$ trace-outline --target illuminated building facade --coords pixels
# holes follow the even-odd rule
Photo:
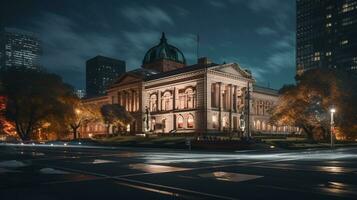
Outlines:
[[[99,99],[86,99],[84,103],[110,103],[122,105],[136,119],[133,123],[128,125],[125,129],[133,133],[161,133],[165,134],[182,133],[210,133],[241,132],[246,122],[250,121],[251,131],[283,133],[299,131],[295,128],[283,128],[269,124],[269,117],[268,110],[278,101],[277,90],[258,87],[254,85],[255,81],[249,71],[244,69],[237,63],[218,64],[210,62],[207,58],[200,58],[196,64],[187,66],[183,53],[178,49],[168,44],[164,34],[159,44],[150,49],[146,54],[141,68],[127,72],[118,78],[107,90],[107,94]],[[84,134],[95,133],[106,130],[104,124],[94,124],[93,126],[83,127]],[[248,121],[247,108],[249,108],[251,114]],[[251,91],[249,95],[251,99],[249,104],[247,91]],[[261,102],[264,108],[259,107]]]
[[[297,22],[296,45],[296,54],[297,74],[300,74],[310,69],[324,67],[348,70],[357,71],[357,4],[357,0],[297,0]]]
[[[3,29],[5,30],[0,30],[0,68],[17,67],[24,67],[33,69],[37,69],[40,65],[39,60],[40,62],[41,49],[40,42],[34,34],[20,30],[16,29],[8,28]]]

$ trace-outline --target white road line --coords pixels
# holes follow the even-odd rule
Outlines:
[[[203,192],[199,192],[197,191],[191,190],[175,187],[168,186],[157,184],[150,183],[136,180],[129,179],[123,178],[114,178],[117,180],[130,182],[140,184],[147,185],[155,187],[164,188],[172,190],[184,192],[199,195],[209,197],[217,199],[233,200],[237,200],[239,199],[235,198],[224,196],[207,193]]]

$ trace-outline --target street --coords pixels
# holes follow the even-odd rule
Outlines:
[[[39,146],[4,145],[0,147],[0,191],[1,199],[97,199],[111,198],[120,199],[247,199],[357,199],[357,148],[348,148],[332,150],[316,150],[292,151],[272,150],[268,152],[250,151],[224,152],[212,152],[179,150],[132,148],[81,148],[69,146],[62,147],[56,146]]]

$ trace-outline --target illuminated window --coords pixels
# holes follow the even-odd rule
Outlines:
[[[261,122],[258,120],[256,123],[256,128],[257,130],[261,130]]]
[[[187,96],[187,108],[194,108],[194,92],[192,88],[187,88],[189,89],[186,89],[185,93]]]
[[[166,110],[171,110],[172,106],[171,101],[171,94],[168,90],[167,93],[166,91],[162,97],[162,106],[161,104],[162,110],[168,111]]]
[[[212,115],[212,124],[213,128],[216,128],[217,126],[217,116],[216,115]]]
[[[156,121],[157,120],[153,117],[151,121],[151,130],[155,130]]]
[[[183,117],[180,115],[178,115],[177,120],[177,127],[179,128],[183,128],[184,122]]]
[[[328,52],[326,52],[326,56],[331,56],[332,54],[332,52],[330,51]]]
[[[223,117],[222,119],[222,123],[223,127],[228,127],[228,121],[227,117]]]
[[[327,23],[326,26],[327,27],[331,27],[333,25],[331,23]]]
[[[332,16],[332,14],[328,14],[327,16],[326,14],[326,19],[330,19]]]
[[[350,41],[346,40],[343,40],[342,42],[341,40],[341,45],[349,44],[347,43]]]
[[[192,115],[190,114],[187,119],[187,128],[193,128],[194,126],[194,119]]]
[[[153,111],[157,111],[157,95],[156,94],[152,94],[150,97],[150,110]]]

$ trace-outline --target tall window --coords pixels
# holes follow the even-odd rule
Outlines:
[[[151,120],[151,130],[155,130],[156,120],[154,116]]]
[[[194,92],[192,88],[187,88],[189,89],[186,89],[185,93],[187,97],[187,108],[194,108],[194,102],[195,104],[194,99]]]
[[[166,91],[162,97],[162,110],[171,110],[172,105],[171,102],[171,93],[167,91],[167,93]]]
[[[211,85],[211,107],[215,107],[214,108],[218,107],[216,99],[216,92],[217,92],[216,88],[216,84],[214,83],[212,84]]]
[[[224,128],[227,128],[228,126],[228,118],[227,117],[223,117],[222,120],[222,124]]]
[[[212,115],[212,124],[213,128],[217,128],[217,115]]]
[[[183,117],[180,115],[178,115],[177,118],[177,127],[181,129],[182,127],[183,129],[184,122]]]
[[[190,114],[187,119],[187,128],[194,128],[194,119],[192,115]]]
[[[191,109],[195,107],[196,99],[196,97],[195,92],[193,88],[190,87],[186,89],[179,90],[179,109]]]
[[[157,95],[156,94],[152,94],[150,97],[150,111],[157,111]]]

